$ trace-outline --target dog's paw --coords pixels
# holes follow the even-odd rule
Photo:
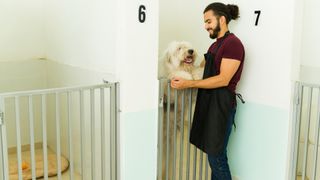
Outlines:
[[[176,71],[172,73],[171,73],[169,77],[172,77],[170,78],[174,77],[178,77],[188,80],[192,80],[193,79],[192,74],[188,73],[190,72],[182,71]]]

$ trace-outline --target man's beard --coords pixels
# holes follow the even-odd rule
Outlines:
[[[220,33],[221,27],[220,29],[220,24],[218,21],[217,27],[216,25],[215,29],[213,29],[213,34],[210,34],[210,38],[212,39],[216,39],[218,36],[219,31]]]

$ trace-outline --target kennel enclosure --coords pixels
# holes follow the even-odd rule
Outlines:
[[[118,122],[119,104],[119,83],[106,83],[88,86],[59,88],[5,93],[0,93],[0,177],[4,180],[8,180],[16,178],[20,180],[25,179],[35,179],[41,177],[47,180],[51,172],[50,167],[53,162],[57,179],[93,179],[108,179],[117,180],[119,175],[119,144],[118,140],[119,128]],[[67,162],[66,173],[62,168],[64,158]],[[53,159],[48,159],[50,151],[54,155]]]
[[[297,82],[295,86],[295,97],[293,113],[294,127],[293,131],[294,137],[292,147],[293,151],[292,156],[291,176],[290,178],[294,180],[307,180],[305,179],[314,180],[320,180],[320,162],[319,158],[320,152],[319,140],[320,124],[320,85],[307,83]]]

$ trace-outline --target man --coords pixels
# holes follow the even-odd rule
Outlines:
[[[228,23],[232,20],[239,18],[239,8],[235,5],[226,5],[222,3],[212,3],[205,8],[204,13],[204,17],[205,29],[209,32],[210,38],[217,40],[209,47],[208,51],[205,55],[205,68],[202,80],[185,80],[175,76],[171,81],[171,86],[176,89],[193,88],[198,88],[197,99],[190,136],[190,142],[203,151],[208,154],[208,158],[212,173],[211,180],[231,180],[231,175],[228,163],[227,152],[226,150],[229,137],[232,127],[236,110],[236,95],[235,91],[237,83],[240,79],[243,67],[244,57],[244,48],[240,40],[233,34],[229,32]]]

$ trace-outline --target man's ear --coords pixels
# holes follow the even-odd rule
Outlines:
[[[220,16],[219,20],[220,24],[226,24],[226,17],[224,16]]]

